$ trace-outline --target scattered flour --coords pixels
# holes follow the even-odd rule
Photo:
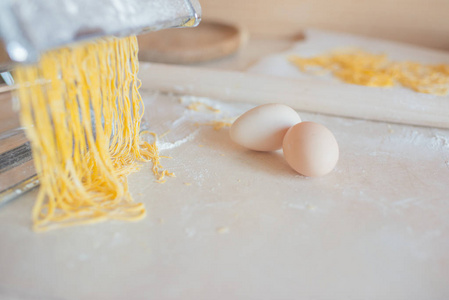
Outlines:
[[[157,141],[157,145],[159,150],[162,151],[175,148],[180,146],[185,143],[193,140],[198,133],[199,130],[195,130],[190,134],[183,138],[175,141],[176,142],[171,142]]]
[[[436,135],[431,139],[432,143],[432,145],[436,148],[442,147],[443,148],[449,149],[449,137],[438,134],[434,134]]]

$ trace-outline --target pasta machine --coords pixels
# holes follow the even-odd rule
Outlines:
[[[199,24],[201,17],[201,8],[198,0],[42,0],[0,0],[0,205],[31,189],[39,184],[33,165],[30,146],[20,125],[10,91],[14,89],[14,81],[9,71],[13,68],[14,64],[21,63],[27,64],[37,62],[40,54],[50,49],[103,36],[125,36],[176,27],[193,27]]]

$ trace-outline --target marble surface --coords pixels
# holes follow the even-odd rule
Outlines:
[[[322,123],[332,130],[339,142],[341,157],[336,169],[325,177],[312,179],[298,175],[285,163],[281,152],[263,153],[248,151],[230,142],[227,127],[217,131],[208,124],[214,120],[231,119],[253,106],[246,104],[230,104],[208,99],[159,95],[144,92],[147,119],[153,131],[163,136],[159,142],[162,154],[174,157],[163,161],[162,165],[177,175],[163,184],[156,183],[147,163],[141,171],[130,176],[130,189],[136,201],[144,202],[149,212],[147,218],[137,223],[111,222],[58,230],[37,234],[30,230],[30,213],[36,190],[0,208],[0,299],[314,299],[446,299],[449,295],[449,218],[448,184],[449,168],[449,131],[300,113],[302,119]],[[193,101],[203,102],[220,110],[217,114],[205,108],[197,112],[186,108]]]

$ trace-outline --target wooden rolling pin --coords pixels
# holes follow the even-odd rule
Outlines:
[[[399,88],[375,88],[346,84],[318,79],[292,79],[248,73],[181,66],[150,63],[141,63],[139,76],[142,81],[142,89],[146,89],[212,98],[225,101],[244,102],[256,104],[271,103],[282,103],[300,111],[314,112],[337,116],[405,124],[443,128],[449,128],[449,96],[437,96],[419,93]]]

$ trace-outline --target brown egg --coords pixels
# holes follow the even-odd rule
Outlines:
[[[236,143],[248,149],[260,151],[272,151],[281,149],[284,136],[288,129],[301,121],[297,112],[288,106],[280,104],[264,104],[256,107],[242,114],[232,125],[230,129],[230,138]]]
[[[322,125],[314,122],[302,122],[290,128],[285,135],[283,142],[283,151],[285,159],[292,168],[299,173],[306,176],[315,177],[322,176],[332,171],[336,165],[339,157],[339,148],[336,140],[332,132]]]

